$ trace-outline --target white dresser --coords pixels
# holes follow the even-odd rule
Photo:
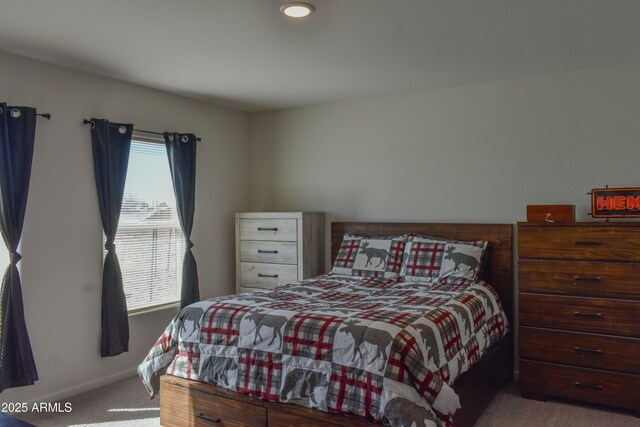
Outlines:
[[[236,213],[236,289],[238,293],[255,291],[316,276],[324,272],[324,213],[284,212]]]

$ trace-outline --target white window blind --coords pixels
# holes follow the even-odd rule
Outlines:
[[[182,277],[182,263],[184,252],[184,238],[179,222],[166,151],[164,144],[152,143],[135,140],[132,141],[121,215],[115,241],[116,249],[122,272],[124,289],[128,310],[133,311],[179,301]]]

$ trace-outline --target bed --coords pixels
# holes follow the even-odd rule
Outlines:
[[[317,426],[331,424],[342,426],[372,425],[382,419],[394,425],[441,425],[472,426],[496,393],[512,377],[512,334],[507,332],[513,315],[512,226],[499,224],[349,223],[333,223],[331,228],[332,262],[336,259],[344,234],[367,236],[387,236],[414,233],[466,241],[485,240],[491,245],[483,277],[492,287],[483,282],[460,291],[455,283],[443,282],[433,295],[417,284],[382,278],[360,279],[334,275],[324,276],[279,288],[274,292],[215,298],[191,307],[178,316],[158,341],[139,370],[151,392],[161,391],[161,424],[166,426],[203,425],[288,425]],[[485,336],[465,342],[465,349],[459,348],[460,359],[433,362],[434,357],[405,332],[417,330],[424,318],[414,304],[433,305],[441,314],[451,311],[452,304],[471,297],[483,300],[482,319],[489,323],[475,325]],[[364,332],[361,325],[371,312],[376,326]],[[471,369],[470,349],[482,349]],[[504,312],[495,313],[494,300],[502,301]],[[203,315],[206,310],[224,312],[216,317]],[[465,326],[461,323],[447,328],[462,331]],[[456,380],[451,389],[446,383],[449,375]],[[293,315],[287,321],[281,310]],[[197,333],[198,340],[188,338]],[[205,334],[210,340],[203,345]],[[375,303],[375,312],[368,309]],[[452,346],[448,338],[445,347]]]

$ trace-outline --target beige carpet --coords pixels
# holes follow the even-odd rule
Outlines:
[[[29,414],[20,418],[39,427],[85,426],[90,427],[143,427],[159,426],[159,403],[157,399],[150,401],[143,386],[136,377],[92,391],[68,400],[72,404],[73,412],[66,414]],[[507,386],[494,400],[475,427],[592,427],[640,427],[640,419],[634,417],[632,413],[600,407],[591,407],[577,403],[554,400],[543,402],[523,399],[519,395],[516,382]]]
[[[476,427],[613,427],[640,427],[640,418],[635,418],[632,412],[599,406],[595,407],[571,401],[553,399],[543,402],[521,398],[519,393],[517,383],[513,381],[499,393],[476,424]]]
[[[151,400],[144,387],[137,376],[63,401],[72,403],[72,409],[71,413],[51,414],[42,414],[34,413],[14,416],[38,427],[64,427],[71,426],[78,427],[82,426],[93,427],[142,427],[159,426],[159,398]]]

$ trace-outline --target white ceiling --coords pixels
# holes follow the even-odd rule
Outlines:
[[[316,5],[316,12],[306,20],[294,21],[280,14],[278,0],[0,0],[0,50],[105,76],[128,81],[249,111],[284,108],[401,92],[458,85],[640,61],[640,0],[308,0]]]

